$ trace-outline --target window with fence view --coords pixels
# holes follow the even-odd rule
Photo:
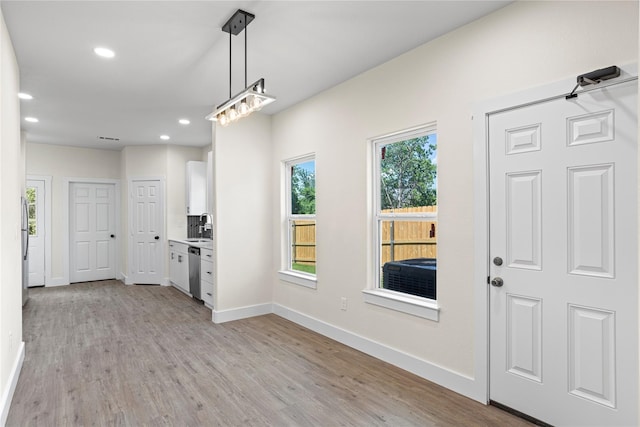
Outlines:
[[[307,157],[287,163],[289,196],[288,201],[288,224],[289,270],[310,275],[316,275],[316,222],[315,215],[316,211],[315,200],[315,159],[311,157]]]
[[[431,126],[374,141],[374,169],[376,173],[374,189],[376,202],[374,215],[377,238],[376,282],[380,288],[430,299],[436,299],[437,239],[437,137],[435,126]]]

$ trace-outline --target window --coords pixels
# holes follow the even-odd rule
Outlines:
[[[437,138],[435,125],[429,125],[373,140],[373,168],[374,172],[373,191],[373,222],[375,263],[374,286],[365,298],[367,302],[389,306],[373,296],[393,300],[391,308],[397,309],[398,301],[437,310],[437,289],[436,282],[437,260]]]
[[[28,208],[28,226],[29,236],[37,236],[37,231],[36,227],[37,221],[36,215],[37,209],[36,211],[37,187],[27,187],[26,192],[26,196]]]
[[[315,159],[312,154],[285,162],[286,198],[286,237],[287,255],[285,268],[281,277],[285,280],[315,288],[316,264],[316,232]]]

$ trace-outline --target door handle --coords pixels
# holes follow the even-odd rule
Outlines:
[[[111,238],[115,238],[115,234],[111,234],[110,236]]]
[[[178,262],[182,262],[182,255],[178,255]]]
[[[491,279],[491,285],[495,287],[501,287],[505,284],[504,283],[503,279],[499,277],[495,277],[492,281]]]
[[[495,257],[493,260],[494,265],[499,266],[501,266],[503,263],[503,259],[500,257]]]
[[[160,237],[159,236],[155,236],[154,238],[155,240],[159,240]]]

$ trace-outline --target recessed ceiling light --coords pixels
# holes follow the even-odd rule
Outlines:
[[[166,135],[162,135],[161,134],[160,139],[165,140],[169,140],[170,138],[170,136]]]
[[[19,94],[18,92],[18,96],[20,99],[29,100],[33,99],[33,96],[27,93],[20,92]]]
[[[183,125],[187,125],[190,124],[190,120],[186,119],[179,119],[179,123]]]
[[[106,58],[113,58],[115,55],[114,51],[110,49],[102,47],[98,47],[94,48],[94,53],[99,56]]]
[[[40,121],[36,118],[32,117],[25,117],[24,121],[35,123],[39,122]]]

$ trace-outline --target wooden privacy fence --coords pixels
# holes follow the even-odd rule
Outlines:
[[[382,224],[381,236],[382,240],[382,265],[389,261],[417,258],[437,258],[437,221],[398,220],[392,221],[384,220]],[[304,265],[316,265],[316,227],[314,221],[304,220],[299,220],[292,223],[291,237],[292,243],[292,262]],[[394,209],[394,213],[433,212],[437,212],[437,206],[428,206],[424,207]],[[383,210],[382,213],[390,213],[392,210]]]
[[[416,258],[437,258],[437,221],[395,220],[385,221],[382,221],[381,239],[382,243],[381,266],[390,261]],[[381,213],[411,213],[420,212],[433,213],[437,212],[437,206],[426,206],[422,207],[405,208],[390,210],[382,210]]]
[[[297,220],[292,223],[291,237],[292,245],[292,263],[306,265],[316,265],[316,230],[315,221],[303,220]]]

